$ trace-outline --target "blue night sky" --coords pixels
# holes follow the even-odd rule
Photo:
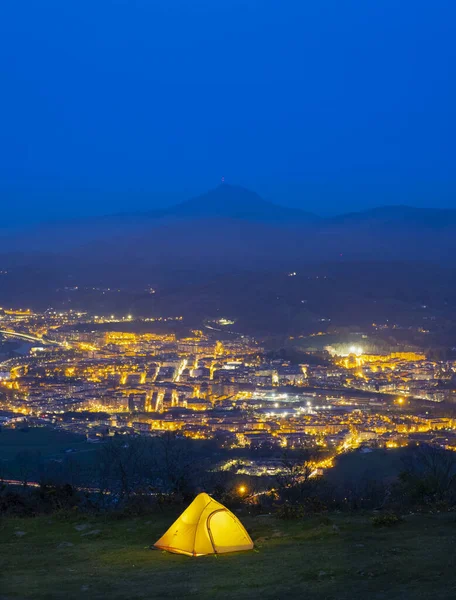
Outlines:
[[[215,187],[224,175],[225,181],[250,187],[272,201],[326,214],[395,203],[456,208],[455,142],[456,138],[456,3],[452,0],[150,0],[2,0],[0,10],[1,93],[0,98],[0,189],[3,223],[147,209],[167,205]]]

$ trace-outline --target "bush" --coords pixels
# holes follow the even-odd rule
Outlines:
[[[301,504],[294,504],[286,502],[277,507],[276,514],[277,518],[288,520],[298,520],[304,518],[306,514],[305,507]]]
[[[13,516],[17,517],[32,516],[35,514],[35,510],[27,495],[18,493],[7,489],[0,489],[0,516]]]
[[[377,515],[372,518],[372,524],[377,527],[390,527],[395,526],[402,522],[402,518],[398,515],[394,513],[389,512],[383,513]]]
[[[34,490],[31,495],[35,497],[37,507],[40,512],[45,512],[64,511],[70,509],[72,509],[80,503],[80,495],[74,487],[68,484],[58,485],[46,484],[42,484],[38,490]]]
[[[405,462],[405,470],[399,475],[399,481],[394,490],[395,500],[405,507],[423,510],[448,510],[456,505],[456,456],[454,452],[423,444],[414,450]]]

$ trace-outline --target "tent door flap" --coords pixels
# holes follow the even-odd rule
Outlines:
[[[214,511],[208,516],[206,524],[213,549],[215,554],[217,554],[217,549],[214,540],[212,531],[210,526],[210,522],[213,516],[218,513],[222,512],[226,512],[226,509],[219,509]]]

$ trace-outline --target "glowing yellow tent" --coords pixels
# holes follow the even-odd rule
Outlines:
[[[219,554],[253,549],[253,543],[247,532],[235,515],[222,505],[205,493],[201,493],[194,500],[159,540],[154,545],[158,548],[172,552],[194,556],[198,556],[210,554]]]

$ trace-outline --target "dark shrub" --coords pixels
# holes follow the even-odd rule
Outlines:
[[[394,513],[388,512],[384,512],[386,513],[381,513],[377,515],[372,518],[372,524],[377,527],[390,527],[395,526],[402,522],[403,519],[398,515]]]
[[[301,504],[294,504],[286,502],[277,507],[276,514],[277,518],[288,520],[296,520],[304,518],[306,514],[305,507]]]

